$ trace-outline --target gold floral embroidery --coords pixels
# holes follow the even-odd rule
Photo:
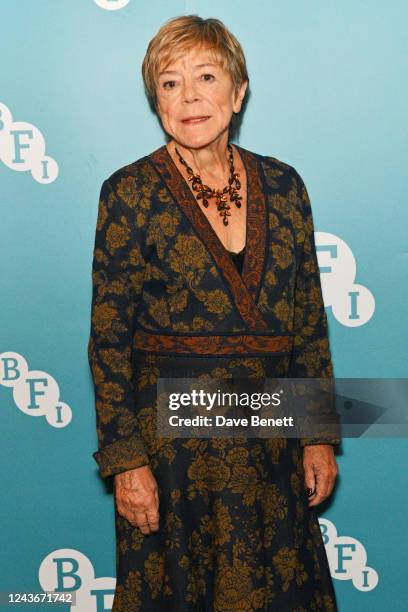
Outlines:
[[[127,176],[122,179],[118,182],[117,191],[119,196],[128,206],[135,200],[136,186],[136,178],[133,176]]]
[[[207,293],[202,292],[198,295],[199,299],[203,302],[206,308],[210,312],[215,313],[219,315],[223,314],[227,314],[231,309],[231,305],[224,292],[218,290],[213,290]]]
[[[221,491],[226,485],[230,477],[230,470],[220,459],[210,456],[208,458],[200,457],[190,465],[187,471],[187,475],[192,482],[188,488],[190,496],[195,494],[195,490],[202,491],[205,489],[212,491]]]
[[[291,581],[295,580],[297,586],[301,586],[307,579],[308,575],[304,570],[304,566],[299,562],[297,550],[287,547],[282,547],[276,555],[274,555],[273,560],[283,582],[282,587],[284,591],[288,591]]]
[[[113,254],[116,250],[125,246],[129,240],[130,236],[130,228],[124,216],[121,219],[121,224],[114,223],[114,222],[110,224],[106,232],[106,240],[107,248],[110,254]]]

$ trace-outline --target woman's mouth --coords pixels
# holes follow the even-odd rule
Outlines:
[[[188,117],[182,120],[182,124],[183,123],[187,125],[193,125],[205,122],[206,121],[211,117],[207,116],[196,116],[194,117]]]

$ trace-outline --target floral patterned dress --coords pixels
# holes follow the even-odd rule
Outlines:
[[[102,185],[94,247],[92,316],[88,351],[95,391],[98,449],[93,455],[103,478],[148,464],[158,482],[160,505],[160,531],[146,536],[115,511],[117,580],[113,612],[250,612],[254,611],[301,612],[337,610],[333,586],[316,510],[307,506],[301,448],[308,444],[340,444],[340,438],[326,434],[315,438],[161,438],[155,435],[158,377],[224,378],[307,377],[333,378],[333,371],[315,247],[311,206],[304,183],[294,168],[272,157],[256,154],[234,144],[247,172],[247,238],[241,272],[235,264],[233,255],[225,249],[164,146],[113,173]]]

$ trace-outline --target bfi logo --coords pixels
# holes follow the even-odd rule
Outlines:
[[[349,536],[338,536],[335,525],[327,519],[319,518],[320,527],[330,567],[331,576],[339,580],[351,580],[355,588],[363,592],[372,590],[377,586],[379,579],[377,571],[367,565],[367,553],[362,543],[356,539]]]
[[[24,414],[37,417],[43,415],[52,427],[61,428],[66,426],[72,421],[72,410],[68,405],[60,400],[60,391],[56,380],[49,374],[43,371],[29,370],[27,362],[20,354],[13,352],[2,352],[0,356],[0,384],[13,389],[13,398],[16,405]]]
[[[112,11],[120,9],[126,6],[129,2],[129,0],[94,0],[95,3],[101,8]]]
[[[59,170],[57,162],[51,157],[45,154],[45,140],[43,135],[37,127],[29,123],[21,121],[17,122],[13,120],[11,112],[6,105],[0,103],[0,160],[9,168],[16,171],[30,171],[33,178],[38,182],[42,184],[47,184],[53,182],[57,178]]]
[[[343,326],[356,327],[366,324],[374,314],[375,306],[374,296],[368,288],[355,282],[357,268],[354,256],[347,243],[334,234],[323,232],[315,232],[315,239],[323,296],[325,307],[331,307],[334,316]]]
[[[108,612],[112,608],[116,582],[114,577],[96,577],[93,565],[86,555],[75,549],[58,549],[48,554],[43,560],[39,569],[39,580],[42,590],[66,594],[75,594],[73,609],[77,612]]]

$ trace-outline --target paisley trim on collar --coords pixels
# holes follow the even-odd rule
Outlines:
[[[261,284],[266,255],[265,250],[267,231],[267,224],[266,201],[263,193],[260,175],[261,169],[255,156],[250,152],[234,145],[242,157],[247,173],[247,230],[246,249],[242,277],[239,273],[228,250],[224,246],[197,202],[185,179],[174,162],[165,145],[148,155],[159,174],[173,196],[175,201],[189,220],[194,230],[212,257],[226,284],[233,298],[235,305],[244,321],[251,330],[267,330],[269,326],[257,306],[256,302]]]
[[[242,274],[243,279],[251,294],[254,302],[257,302],[265,267],[268,230],[268,223],[267,206],[263,189],[261,177],[262,170],[259,163],[254,154],[236,145],[233,145],[238,149],[246,169],[247,177],[247,184],[248,200],[250,204],[247,208],[247,217],[246,252]]]

